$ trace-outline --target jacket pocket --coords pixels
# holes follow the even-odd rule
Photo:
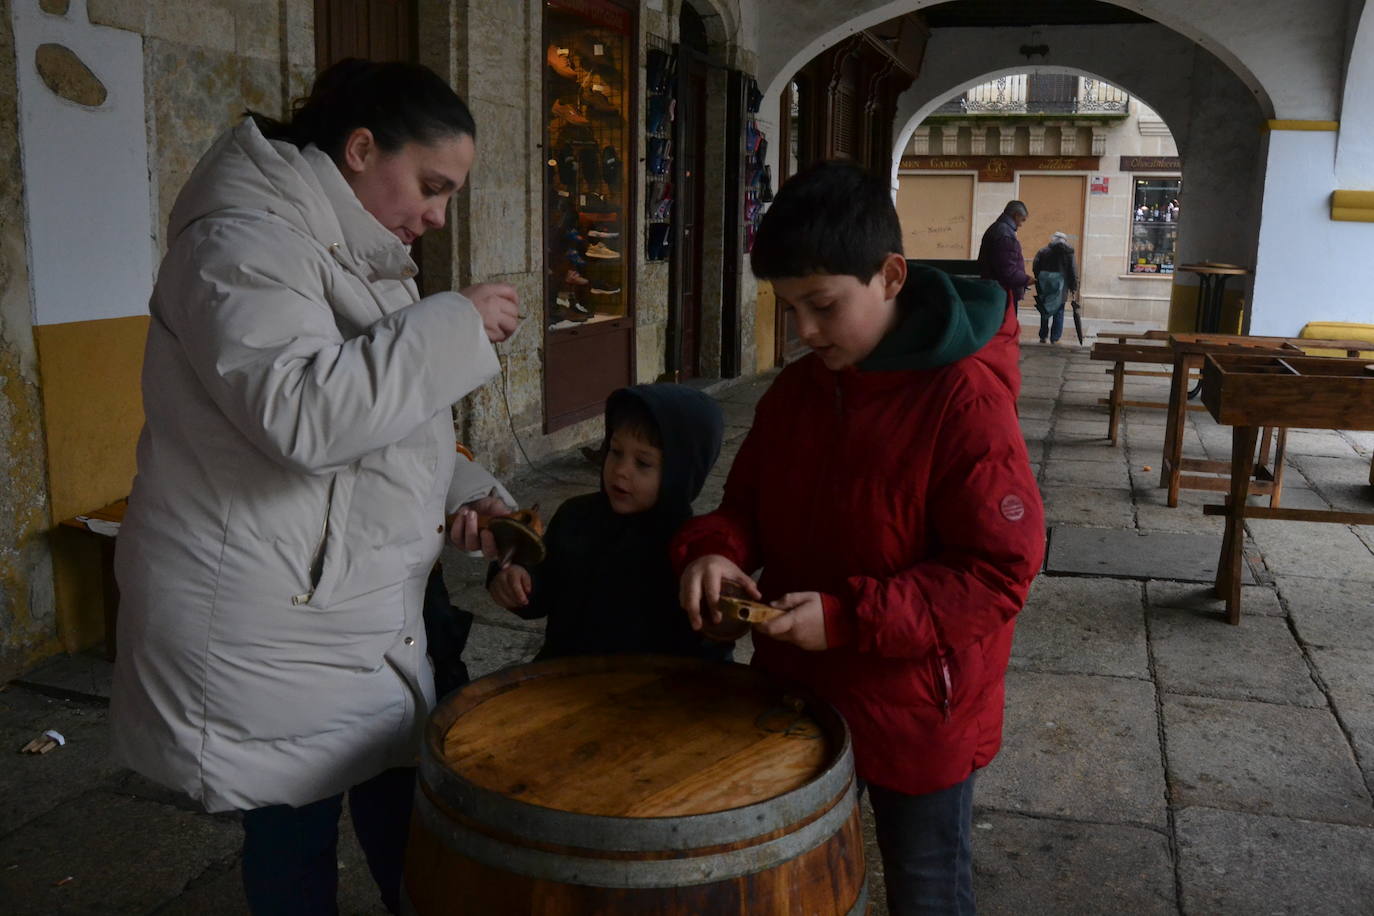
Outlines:
[[[294,606],[308,605],[314,607],[322,607],[329,598],[337,564],[337,551],[330,551],[331,543],[338,540],[337,526],[333,520],[338,474],[331,476],[328,487],[318,541],[310,559],[306,579],[309,589],[292,597],[291,601]]]

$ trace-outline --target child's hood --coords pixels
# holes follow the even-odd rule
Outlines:
[[[658,428],[663,445],[664,461],[660,494],[657,509],[675,516],[690,515],[690,505],[700,492],[720,452],[723,436],[723,415],[720,407],[713,398],[699,390],[678,384],[646,384],[619,389],[608,398],[606,412],[609,418],[621,399],[631,398],[639,400],[651,414]]]
[[[930,369],[951,364],[978,351],[995,335],[1005,320],[1007,293],[996,281],[953,277],[937,269],[908,261],[908,278],[898,297],[899,322],[860,365],[864,371],[886,371]]]

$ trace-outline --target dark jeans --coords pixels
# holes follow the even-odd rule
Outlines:
[[[976,912],[972,882],[972,799],[975,775],[948,789],[922,795],[909,795],[871,785],[867,787],[875,817],[877,839],[884,866],[887,900],[890,916],[936,916],[971,916]]]
[[[428,644],[428,652],[434,667],[435,675],[436,700],[442,700],[447,694],[469,682],[468,671],[462,657],[474,618],[473,614],[452,605],[440,568],[436,565],[427,582],[422,612]]]
[[[243,881],[249,907],[254,916],[331,916],[338,913],[337,900],[338,865],[337,860],[338,823],[344,797],[342,793],[304,806],[273,805],[244,812]],[[408,834],[416,774],[414,767],[387,770],[347,791],[354,829],[386,909],[398,913],[403,861]]]
[[[1040,324],[1039,338],[1042,343],[1048,338],[1051,342],[1058,342],[1062,337],[1064,318],[1064,307],[1062,306],[1051,315],[1040,312]]]

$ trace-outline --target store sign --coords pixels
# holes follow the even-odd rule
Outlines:
[[[1099,168],[1101,157],[993,156],[928,156],[904,156],[900,161],[900,169],[910,171],[977,171],[979,182],[1013,182],[1018,171],[1093,171]]]
[[[1181,170],[1182,166],[1180,157],[1159,156],[1155,157],[1145,156],[1130,156],[1122,155],[1120,159],[1119,170],[1124,172],[1155,171],[1177,172]]]
[[[1098,176],[1091,177],[1090,186],[1090,193],[1094,195],[1105,195],[1109,194],[1109,176]]]

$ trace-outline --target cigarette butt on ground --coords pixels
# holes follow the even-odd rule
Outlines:
[[[730,597],[721,597],[718,602],[718,608],[726,617],[751,624],[757,624],[767,622],[782,616],[785,612],[765,604],[746,599]]]

